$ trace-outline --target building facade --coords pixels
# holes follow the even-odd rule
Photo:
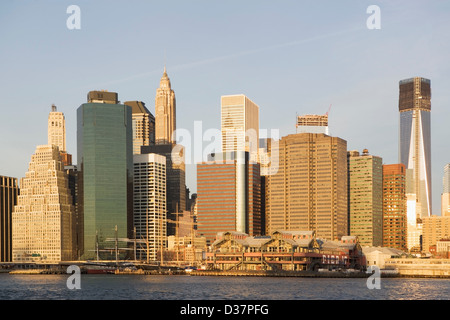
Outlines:
[[[141,146],[147,146],[155,144],[155,118],[151,112],[146,108],[145,103],[138,101],[127,101],[123,104],[130,106],[132,109],[132,116],[133,138],[133,154],[141,154]]]
[[[369,154],[366,148],[361,154],[357,151],[348,151],[348,181],[349,225],[349,234],[353,236],[357,236],[362,246],[381,246],[383,241],[383,181],[382,158]]]
[[[307,115],[297,116],[296,127],[296,133],[321,133],[329,135],[328,120],[328,114],[323,115]]]
[[[95,92],[88,93],[88,103],[82,104],[77,110],[78,201],[78,213],[82,223],[83,244],[84,250],[83,259],[93,259],[96,255],[97,248],[110,247],[106,240],[117,236],[121,238],[131,238],[133,229],[133,172],[132,115],[131,107],[118,103],[117,94],[110,92]],[[126,255],[121,253],[121,259]]]
[[[261,181],[259,168],[259,164],[249,161],[249,152],[236,152],[220,153],[210,156],[209,161],[197,164],[197,208],[198,230],[200,236],[205,236],[209,245],[214,240],[217,233],[228,230],[233,230],[246,233],[253,235],[260,235],[262,231],[261,220]]]
[[[317,236],[324,239],[334,240],[348,235],[347,193],[347,142],[343,139],[322,134],[306,133],[301,133],[285,136],[269,150],[272,159],[277,158],[278,166],[276,173],[266,176],[265,194],[266,228],[266,235],[276,230],[308,230],[315,231]]]
[[[450,164],[446,164],[444,168],[443,185],[443,191],[441,197],[441,216],[450,216]]]
[[[430,247],[436,245],[439,240],[449,238],[450,234],[450,217],[446,216],[439,216],[431,215],[433,216],[423,218],[422,221],[422,251],[426,252],[430,252]]]
[[[63,112],[58,112],[56,106],[52,104],[52,110],[49,114],[48,121],[48,144],[50,145],[52,144],[57,145],[60,151],[66,151],[66,139],[65,118]]]
[[[72,198],[68,183],[68,178],[60,157],[59,148],[54,145],[43,145],[37,147],[35,154],[31,158],[29,169],[24,178],[21,179],[21,188],[19,197],[12,216],[12,246],[13,262],[56,262],[76,259],[75,222],[75,212],[72,203]]]
[[[436,242],[436,254],[441,257],[443,257],[447,259],[449,259],[450,251],[450,238],[444,238]]]
[[[17,203],[19,192],[18,180],[16,178],[4,176],[0,176],[0,262],[12,262],[12,214],[14,207]]]
[[[166,245],[167,240],[166,229],[167,220],[166,201],[166,159],[164,156],[155,154],[144,154],[140,155],[134,155],[134,180],[133,187],[134,207],[133,220],[135,231],[135,238],[142,241],[138,247],[136,258],[140,260],[156,261],[158,254]]]
[[[432,215],[431,194],[431,107],[431,84],[430,80],[419,77],[412,78],[400,81],[399,86],[399,110],[400,114],[399,155],[399,162],[405,165],[406,169],[412,170],[412,176],[409,182],[416,199],[415,210],[415,215],[420,218]]]
[[[156,90],[155,105],[155,140],[156,144],[168,144],[175,143],[176,139],[174,132],[176,129],[176,100],[174,91],[171,87],[171,82],[164,67],[164,72],[160,82],[160,87]]]
[[[222,152],[244,151],[249,152],[251,161],[258,162],[259,136],[259,106],[244,95],[230,95],[221,97],[221,123],[222,145]]]
[[[56,145],[59,149],[62,160],[65,166],[69,166],[72,165],[72,155],[67,153],[66,146],[66,136],[65,117],[63,113],[57,111],[57,107],[54,105],[52,105],[52,110],[49,114],[48,121],[48,145]]]
[[[176,220],[176,213],[182,212],[186,206],[186,186],[185,182],[186,178],[185,167],[185,158],[184,146],[177,144],[158,144],[156,145],[144,146],[140,149],[142,154],[156,154],[164,156],[166,159],[166,202],[167,218],[170,220]],[[176,230],[174,224],[167,224],[167,235],[175,235]]]
[[[406,204],[406,172],[404,164],[389,164],[387,165],[383,165],[383,247],[387,247],[404,251],[407,251],[407,227]]]
[[[244,233],[232,231],[217,233],[216,241],[212,244],[210,252],[206,252],[206,261],[207,269],[234,271],[240,270],[249,271],[317,271],[321,269],[332,270],[354,269],[359,270],[365,270],[366,262],[357,237],[349,236],[343,236],[340,240],[330,241],[316,238],[315,231],[301,231],[297,230],[287,231],[275,231],[268,236],[250,236]]]

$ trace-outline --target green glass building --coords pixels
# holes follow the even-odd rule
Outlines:
[[[96,259],[98,254],[100,259],[106,259],[125,258],[126,250],[101,250],[108,248],[124,248],[127,243],[120,243],[116,246],[115,238],[131,238],[133,227],[133,167],[132,112],[131,107],[119,104],[116,93],[95,91],[88,94],[88,103],[82,104],[77,111],[77,135],[78,187],[79,194],[78,199],[79,216],[82,222],[81,227],[83,252],[82,260]]]

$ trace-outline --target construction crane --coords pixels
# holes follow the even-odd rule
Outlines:
[[[325,115],[328,116],[329,113],[331,109],[332,105],[331,103],[329,107],[329,108]]]

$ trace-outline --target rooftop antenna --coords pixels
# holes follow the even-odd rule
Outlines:
[[[166,48],[164,51],[164,72],[166,72],[166,59],[167,61],[166,56]]]

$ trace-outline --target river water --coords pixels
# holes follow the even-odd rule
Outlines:
[[[153,275],[89,275],[81,274],[79,279],[80,289],[68,289],[67,282],[70,275],[20,275],[0,274],[0,300],[178,300],[331,300],[450,300],[450,279],[430,279],[386,278],[380,279],[379,288],[369,289],[366,278],[311,278],[239,277],[195,276],[181,275],[173,276]]]

